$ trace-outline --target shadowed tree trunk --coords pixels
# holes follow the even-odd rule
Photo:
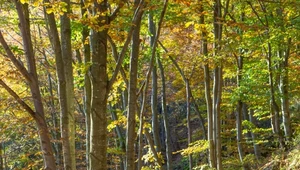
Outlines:
[[[126,137],[126,169],[128,170],[132,170],[136,169],[135,166],[135,153],[134,144],[136,137],[135,126],[136,128],[136,118],[135,118],[137,111],[137,80],[138,62],[140,43],[140,28],[142,15],[140,15],[138,19],[137,17],[138,22],[136,23],[135,28],[132,35],[132,49],[130,59],[130,66],[129,73],[130,71],[128,90],[128,109],[127,116]],[[135,9],[140,5],[140,0],[136,0],[134,1]]]
[[[92,92],[91,85],[91,81],[88,72],[86,72],[84,76],[84,110],[85,114],[86,134],[86,161],[87,169],[89,169],[89,161],[90,143],[90,131],[91,125],[90,121],[91,107],[91,90]],[[82,40],[83,48],[84,62],[85,66],[88,66],[90,64],[91,58],[90,49],[90,45],[87,39],[89,35],[89,30],[87,26],[83,26],[82,33]],[[85,7],[84,6],[84,0],[81,0],[81,15],[84,16],[84,15],[87,11]]]
[[[255,132],[254,133],[252,129],[251,133],[252,141],[253,141],[254,153],[256,157],[257,160],[260,161],[261,155],[260,149],[258,144],[256,143],[257,139],[257,136]],[[249,114],[249,120],[252,124],[256,126],[256,120],[254,116],[253,117],[254,113],[253,109],[250,109]]]
[[[166,160],[167,166],[166,170],[172,170],[172,158],[171,141],[171,135],[169,125],[169,120],[166,103],[166,93],[165,80],[164,69],[160,60],[159,58],[158,61],[158,65],[160,70],[161,80],[162,85],[161,88],[162,98],[161,96],[162,104],[162,111],[164,126],[165,134],[166,152],[166,156],[167,162]]]
[[[158,109],[157,98],[158,89],[157,88],[157,69],[156,65],[154,65],[152,71],[152,90],[151,101],[152,119],[152,127],[154,142],[156,149],[157,152],[161,152],[161,146],[159,132]],[[148,25],[150,33],[151,33],[150,42],[151,47],[153,47],[153,46],[155,35],[156,30],[154,21],[153,20],[153,16],[151,10],[148,15]]]
[[[3,154],[3,150],[2,152],[3,148],[3,146],[2,148],[3,144],[4,143],[0,142],[0,170],[4,170],[4,161],[3,157],[4,155]]]

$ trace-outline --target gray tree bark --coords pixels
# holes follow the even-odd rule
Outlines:
[[[166,170],[172,170],[172,158],[171,141],[171,135],[169,125],[169,120],[166,103],[166,93],[165,80],[164,69],[162,64],[160,60],[161,59],[157,59],[161,77],[162,88],[161,86],[162,99],[161,97],[162,103],[162,111],[164,126],[165,134],[166,152],[166,156],[167,162],[166,160],[167,166]]]

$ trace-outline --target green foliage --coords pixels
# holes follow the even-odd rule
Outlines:
[[[85,76],[88,72],[89,69],[92,64],[93,63],[89,62],[87,63],[77,63],[73,65],[74,69],[78,74],[76,74],[74,75],[74,79],[75,83],[74,83],[77,87],[82,88],[84,87],[84,82]]]

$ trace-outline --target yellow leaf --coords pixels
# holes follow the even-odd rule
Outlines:
[[[54,12],[53,9],[54,8],[47,8],[46,11],[47,14],[50,14]]]
[[[24,4],[29,2],[29,0],[20,0],[21,3]]]
[[[185,26],[186,28],[195,23],[192,21],[188,22],[185,24]]]

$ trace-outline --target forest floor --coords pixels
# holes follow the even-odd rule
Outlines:
[[[300,135],[297,135],[290,144],[289,149],[285,151],[278,149],[272,148],[274,149],[267,150],[258,161],[253,154],[249,153],[247,155],[244,159],[245,163],[247,163],[249,170],[300,170]],[[182,117],[177,117],[171,121],[171,124],[177,124],[176,129],[174,129],[172,137],[173,147],[173,152],[183,149],[187,147],[187,134],[186,123],[185,121],[181,122],[180,120],[185,119]],[[242,166],[238,158],[238,152],[232,152],[228,155],[227,151],[224,151],[223,160],[223,164],[224,170],[243,170]],[[193,154],[194,169],[197,170],[210,170],[210,169],[207,163],[207,153],[202,153],[198,154]],[[188,169],[188,160],[187,156],[183,156],[178,153],[173,158],[173,170],[183,170]],[[200,121],[194,117],[191,122],[191,126],[193,130],[193,141],[198,140],[202,138],[201,131],[199,127]]]

